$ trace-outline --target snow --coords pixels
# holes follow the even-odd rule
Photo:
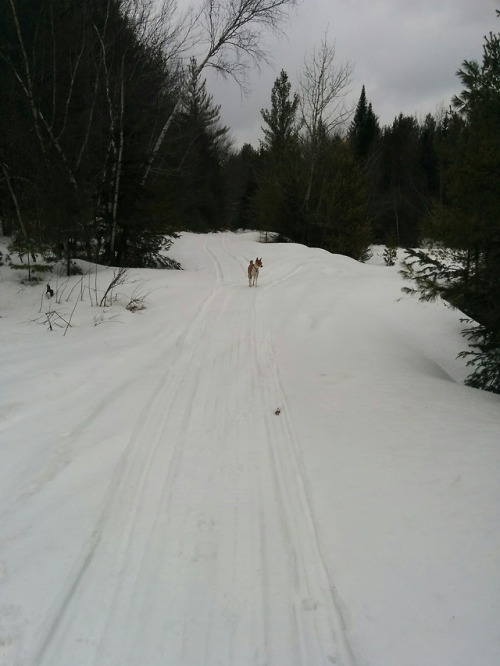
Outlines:
[[[109,308],[96,308],[94,297],[108,286],[114,270],[82,264],[86,277],[49,277],[57,296],[43,299],[44,284],[23,287],[20,273],[0,268],[0,666],[331,666],[493,666],[500,663],[500,483],[500,397],[465,387],[460,314],[441,303],[424,304],[402,293],[398,267],[386,267],[377,251],[368,264],[298,245],[259,244],[256,232],[201,235],[183,233],[168,254],[182,263],[183,271],[132,270]],[[248,288],[246,265],[258,255],[264,260],[257,288]],[[136,290],[147,296],[145,310],[130,313],[125,307]],[[50,332],[46,312],[55,311],[61,318]]]

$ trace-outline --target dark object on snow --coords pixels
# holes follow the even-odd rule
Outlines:
[[[51,298],[54,296],[54,292],[52,288],[51,288],[49,284],[47,284],[46,290],[46,294],[47,298]]]
[[[277,408],[274,413],[275,415],[279,415],[281,413],[281,409],[279,408]]]

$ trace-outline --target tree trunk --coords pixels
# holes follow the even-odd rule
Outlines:
[[[123,129],[124,113],[124,63],[125,53],[122,57],[121,70],[120,106],[120,134],[117,159],[116,161],[115,170],[114,197],[112,209],[112,230],[110,248],[110,253],[112,260],[114,259],[117,227],[117,216],[119,193],[120,181],[122,166],[122,162],[124,142],[124,133]]]
[[[16,213],[17,219],[22,233],[25,239],[27,239],[28,235],[27,231],[19,204],[16,194],[12,186],[11,180],[6,166],[2,161],[1,166],[14,206]]]

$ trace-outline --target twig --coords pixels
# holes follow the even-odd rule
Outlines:
[[[70,316],[66,327],[64,332],[63,337],[65,336],[68,329],[71,325],[71,320],[76,309],[78,302],[78,300],[76,300],[72,311]]]
[[[66,297],[66,302],[68,302],[74,290],[77,286],[83,282],[85,276],[82,276],[80,280],[73,286],[67,298]]]
[[[126,281],[128,272],[128,268],[121,267],[114,271],[113,277],[104,294],[99,303],[100,307],[106,306],[109,293],[110,304],[112,299],[112,293],[113,289],[122,284]]]

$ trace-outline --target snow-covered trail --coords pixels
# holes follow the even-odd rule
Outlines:
[[[284,392],[268,325],[261,305],[273,283],[250,290],[244,283],[245,262],[226,236],[207,236],[205,272],[213,287],[176,343],[174,361],[166,364],[144,409],[137,416],[130,439],[97,514],[94,529],[43,624],[30,664],[41,666],[111,666],[173,664],[177,666],[335,664],[349,666],[356,664],[334,585],[324,559],[302,459],[300,438],[286,409],[276,416],[275,409],[283,406]],[[155,347],[159,366],[169,349]]]
[[[465,387],[460,313],[402,295],[398,267],[386,268],[382,260],[365,265],[321,250],[292,244],[259,244],[256,232],[181,235],[171,250],[185,271],[136,270],[112,307],[102,310],[79,298],[69,335],[47,330],[39,314],[52,307],[68,318],[74,310],[79,276],[67,282],[74,300],[43,301],[43,286],[24,288],[8,266],[0,266],[0,666],[330,666],[488,666],[499,663],[498,609],[500,560],[498,471],[500,467],[498,397]],[[147,282],[149,294],[146,311],[131,314],[124,308],[135,289],[134,279]],[[246,265],[257,254],[265,263],[256,290],[247,287]],[[114,269],[93,266],[92,282],[105,289]]]

